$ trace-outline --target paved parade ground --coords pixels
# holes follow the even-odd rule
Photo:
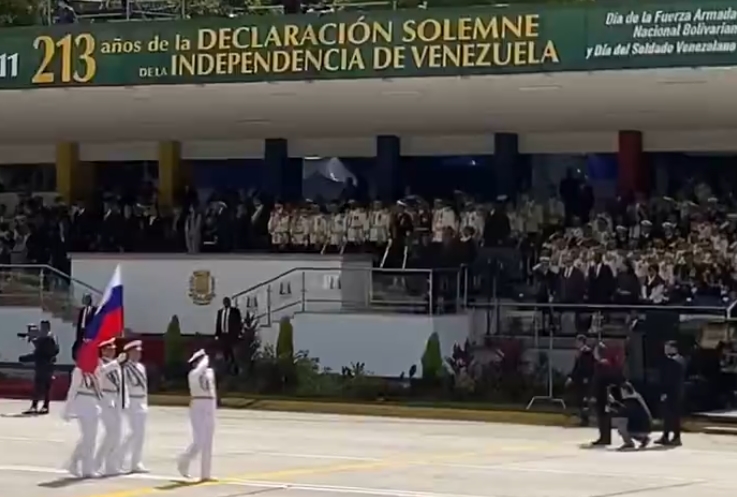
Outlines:
[[[672,450],[651,449],[635,452],[582,449],[579,444],[595,436],[593,430],[534,427],[456,422],[223,410],[219,411],[215,444],[214,473],[220,480],[203,484],[185,482],[175,474],[175,457],[189,441],[187,410],[180,408],[151,408],[145,460],[151,474],[71,481],[61,469],[77,437],[76,425],[60,421],[58,404],[50,417],[16,417],[27,403],[0,400],[0,480],[2,497],[240,497],[267,493],[272,497],[310,497],[352,495],[395,497],[597,497],[636,495],[640,497],[732,496],[737,485],[737,438],[713,435],[684,435],[685,447]]]

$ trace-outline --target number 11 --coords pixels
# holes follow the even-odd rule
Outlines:
[[[3,79],[7,77],[14,78],[18,76],[18,53],[12,54],[0,54],[0,79]]]

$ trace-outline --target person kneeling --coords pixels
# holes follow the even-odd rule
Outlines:
[[[613,415],[613,424],[622,438],[624,443],[619,450],[635,449],[634,440],[640,444],[639,448],[644,448],[649,444],[652,425],[652,415],[643,398],[634,388],[630,383],[626,382],[621,387],[622,398],[621,402],[617,401],[610,397],[610,409]]]

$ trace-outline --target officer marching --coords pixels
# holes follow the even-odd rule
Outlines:
[[[131,472],[140,473],[147,471],[142,463],[142,457],[148,408],[147,373],[145,366],[141,363],[142,351],[142,343],[139,339],[124,345],[124,351],[128,360],[122,364],[122,368],[124,384],[128,392],[129,406],[124,410],[130,430],[122,445],[121,453],[123,460],[130,455],[130,464]]]
[[[117,359],[105,362],[100,361],[95,373],[86,373],[78,366],[73,369],[66,404],[61,416],[66,422],[76,418],[80,427],[80,437],[74,449],[67,467],[68,471],[74,476],[78,477],[89,478],[97,476],[95,461],[95,447],[101,411],[101,406],[103,395],[101,384],[103,376],[110,372],[120,369],[120,365],[125,359],[125,355],[121,354]]]
[[[128,406],[127,391],[123,382],[122,369],[119,362],[114,360],[116,350],[115,345],[115,338],[100,343],[102,361],[105,365],[112,363],[113,365],[106,369],[101,378],[102,399],[100,404],[102,424],[105,430],[105,434],[95,456],[95,466],[98,471],[103,470],[105,475],[112,475],[120,473],[122,464],[120,447],[122,433],[123,409]]]
[[[217,394],[214,371],[210,366],[210,360],[205,351],[201,349],[193,354],[188,363],[192,368],[188,375],[188,381],[191,399],[189,410],[193,440],[183,454],[179,457],[177,467],[182,477],[189,478],[189,467],[193,459],[199,455],[201,464],[201,472],[200,477],[203,481],[211,479],[211,464],[217,402]]]

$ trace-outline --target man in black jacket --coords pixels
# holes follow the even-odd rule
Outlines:
[[[576,339],[576,346],[578,350],[573,368],[566,382],[566,386],[572,387],[574,392],[576,405],[578,406],[581,426],[588,426],[589,422],[589,398],[591,391],[591,385],[594,375],[595,362],[593,351],[587,342],[587,338],[583,335],[579,335]]]
[[[634,440],[640,444],[640,448],[646,447],[650,441],[650,434],[652,426],[652,415],[644,400],[641,396],[630,383],[626,382],[621,387],[621,400],[618,401],[611,397],[609,408],[613,417],[613,424],[618,431],[624,443],[619,450],[626,450],[635,448]]]
[[[51,333],[49,321],[41,321],[37,336],[31,336],[32,342],[34,346],[34,351],[30,354],[19,357],[19,362],[24,363],[32,362],[34,365],[34,388],[31,408],[23,414],[49,414],[50,394],[54,367],[59,350],[55,337]],[[38,403],[43,397],[43,405],[40,411],[38,409]]]
[[[667,341],[664,347],[665,357],[660,372],[663,427],[663,435],[656,443],[662,445],[681,446],[681,412],[684,390],[686,366],[685,358],[680,355],[675,341]],[[673,438],[669,438],[672,432]]]
[[[72,358],[76,361],[77,352],[81,346],[84,340],[85,331],[87,327],[91,322],[96,310],[92,303],[92,299],[89,294],[85,294],[82,299],[82,303],[83,305],[79,312],[76,327],[76,333],[75,340],[72,347]]]
[[[237,347],[241,332],[242,326],[242,317],[238,307],[232,307],[230,299],[226,297],[223,300],[223,307],[217,313],[216,320],[215,337],[220,346],[227,369],[231,374],[237,374],[238,368],[235,355],[235,348]]]
[[[619,365],[614,363],[613,358],[613,354],[609,351],[604,343],[600,342],[594,349],[594,355],[595,361],[593,386],[596,408],[597,422],[599,430],[599,438],[590,445],[595,447],[600,446],[607,446],[611,444],[611,416],[608,408],[610,392],[615,396],[615,400],[619,400],[620,394],[618,387],[621,383],[621,373],[619,369]]]

